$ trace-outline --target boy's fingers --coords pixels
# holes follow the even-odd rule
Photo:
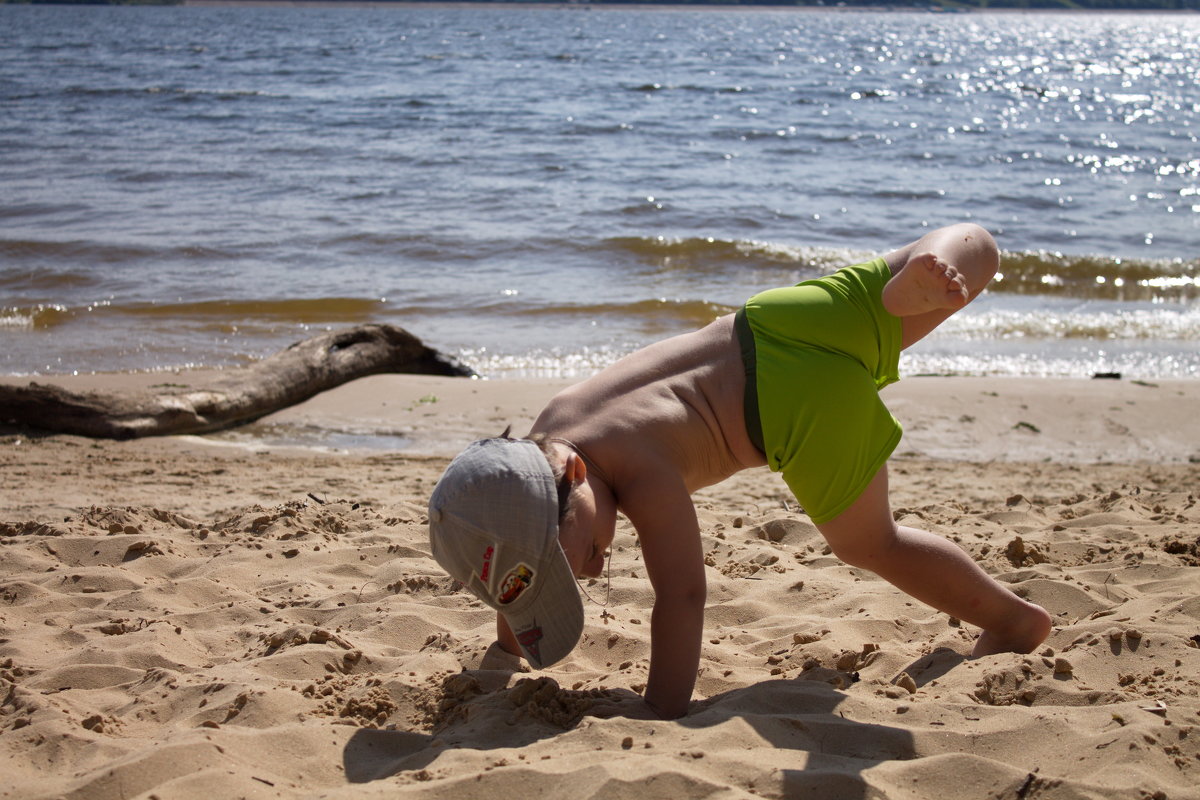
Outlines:
[[[602,718],[608,718],[619,715],[620,709],[620,704],[612,701],[598,700],[593,703],[587,710],[587,715]]]
[[[623,717],[631,719],[646,720],[657,720],[661,718],[639,696],[627,699],[617,700],[604,699],[595,701],[587,711],[587,715],[601,718]]]

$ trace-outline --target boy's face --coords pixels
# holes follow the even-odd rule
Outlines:
[[[582,481],[575,490],[570,513],[560,526],[559,540],[575,577],[598,577],[603,573],[606,554],[611,546],[615,534],[616,508],[603,502],[598,503],[596,495],[587,481]]]

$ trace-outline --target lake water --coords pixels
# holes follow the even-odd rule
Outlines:
[[[12,374],[139,370],[242,364],[325,328],[368,322],[397,323],[490,376],[581,376],[654,339],[700,326],[762,288],[791,283],[911,241],[931,226],[971,219],[994,231],[1005,253],[1001,279],[976,303],[903,357],[904,372],[1079,376],[1112,369],[1139,378],[1200,376],[1200,15],[1003,14],[434,7],[422,8],[76,7],[0,6],[0,373]]]

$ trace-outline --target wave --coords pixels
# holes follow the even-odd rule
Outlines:
[[[738,94],[749,91],[751,87],[738,85],[714,86],[708,86],[693,84],[685,84],[675,85],[651,82],[638,84],[629,84],[624,86],[625,90],[637,93],[653,93],[667,91],[676,91],[705,94]]]
[[[71,202],[51,203],[43,202],[26,202],[0,205],[0,219],[9,219],[57,215],[67,215],[87,212],[91,210],[86,204]]]
[[[264,96],[266,93],[256,90],[228,89],[205,89],[168,86],[101,87],[73,85],[59,90],[64,96],[90,98],[137,97],[149,95],[163,95],[187,102],[196,99],[234,100],[243,98]]]
[[[15,261],[24,260],[39,263],[67,262],[81,264],[118,264],[150,260],[163,261],[182,259],[222,260],[236,256],[232,251],[203,246],[179,246],[157,247],[129,244],[118,244],[86,240],[51,241],[28,239],[0,239],[0,257]]]
[[[502,310],[500,312],[530,318],[558,316],[589,319],[622,316],[667,324],[682,323],[692,327],[702,326],[723,315],[735,311],[735,307],[704,300],[673,299],[664,297],[645,299],[624,303],[554,304],[532,307],[513,304],[507,307],[497,306],[493,308],[483,307],[478,311]]]
[[[113,311],[138,316],[180,318],[272,318],[291,322],[366,321],[383,307],[384,300],[371,298],[332,297],[328,298],[262,300],[214,300],[178,303],[137,303],[113,307]]]
[[[1183,302],[1200,298],[1200,260],[1118,258],[1095,255],[1076,255],[1046,250],[1003,252],[1000,271],[988,290],[997,293],[1127,301]],[[789,267],[802,273],[819,274],[874,257],[879,253],[853,248],[796,245],[748,239],[655,236],[651,237],[615,237],[605,240],[600,247],[634,256],[661,269],[707,271],[735,264],[768,267]]]
[[[334,297],[330,298],[268,300],[216,300],[176,303],[141,302],[125,303],[106,301],[74,307],[57,304],[46,304],[0,308],[0,328],[44,330],[67,324],[83,317],[115,317],[124,316],[176,321],[196,321],[220,328],[236,327],[242,320],[262,320],[289,324],[346,323],[366,323],[378,317],[386,302],[381,299]]]
[[[819,274],[873,257],[871,252],[853,248],[838,248],[796,245],[749,239],[722,239],[711,237],[679,237],[655,236],[651,237],[615,237],[604,240],[601,247],[618,252],[632,255],[659,268],[684,271],[691,269],[702,271],[727,268],[730,264],[797,269]]]
[[[51,241],[24,239],[0,239],[0,256],[11,259],[33,259],[37,260],[68,259],[84,262],[116,262],[148,258],[160,253],[161,249],[128,245],[113,245],[83,240]]]
[[[96,286],[99,281],[96,275],[78,271],[63,271],[16,269],[0,269],[0,290],[35,290],[48,292],[52,295],[65,293],[64,291]]]
[[[1200,338],[1200,309],[1177,304],[1164,304],[1152,309],[1102,310],[1086,305],[1074,310],[1058,309],[1019,310],[999,309],[960,313],[947,320],[934,335],[941,338],[964,341],[1021,339],[1040,340],[1083,339],[1095,341],[1130,340],[1199,342]],[[735,306],[705,300],[655,298],[623,303],[556,304],[531,307],[518,304],[481,306],[474,309],[480,314],[518,316],[529,319],[560,317],[584,320],[623,318],[634,321],[638,327],[689,330],[705,325],[717,317],[736,311]],[[426,309],[409,309],[403,314],[428,313]]]
[[[1047,251],[1028,251],[1003,254],[999,275],[988,289],[1001,293],[1040,295],[1086,299],[1100,299],[1124,301],[1163,301],[1182,302],[1200,298],[1200,259],[1188,261],[1177,259],[1126,259],[1092,255],[1072,255]]]
[[[208,182],[219,184],[228,181],[252,180],[256,175],[250,171],[228,170],[149,169],[113,169],[106,174],[116,183],[142,184],[163,183],[181,183],[187,181]]]
[[[72,316],[70,310],[60,305],[37,305],[23,308],[14,307],[8,308],[0,308],[0,330],[10,329],[47,329],[66,321]]]
[[[1177,306],[1165,306],[1154,310],[1088,311],[1044,311],[1036,313],[1000,310],[955,315],[941,325],[933,336],[945,339],[974,340],[1036,339],[1041,340],[1063,339],[1114,340],[1200,341],[1200,309]]]

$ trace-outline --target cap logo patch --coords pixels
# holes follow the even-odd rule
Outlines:
[[[483,582],[487,581],[490,571],[491,562],[494,551],[494,547],[489,545],[484,553],[482,569],[480,577]]]
[[[515,635],[520,645],[533,656],[539,663],[541,660],[539,642],[543,637],[543,633],[540,625],[520,631]]]
[[[504,577],[500,586],[500,591],[497,602],[503,605],[509,604],[516,600],[525,589],[533,582],[534,573],[525,563],[519,563],[516,567],[508,572]]]

